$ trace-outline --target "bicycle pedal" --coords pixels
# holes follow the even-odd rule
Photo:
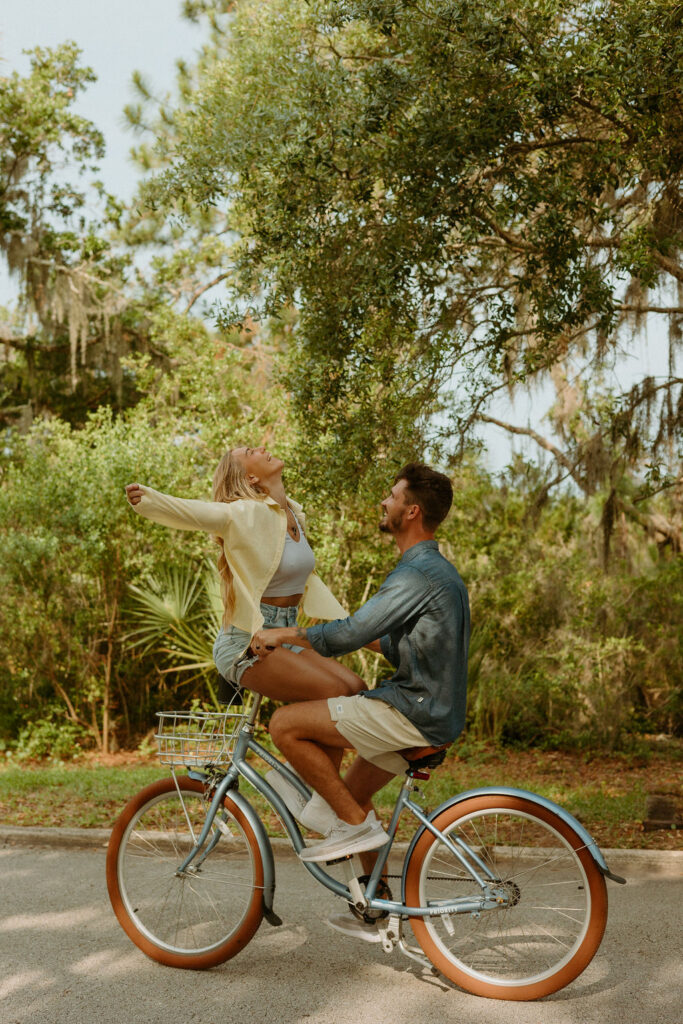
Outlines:
[[[377,929],[380,936],[383,950],[388,953],[392,953],[401,936],[401,925],[399,915],[389,915],[389,917],[377,921]]]

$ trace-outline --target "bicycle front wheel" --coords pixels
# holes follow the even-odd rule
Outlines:
[[[113,830],[107,854],[107,884],[112,905],[120,924],[134,943],[149,957],[168,966],[203,970],[223,962],[238,953],[256,933],[263,916],[263,865],[255,833],[240,809],[227,794],[220,812],[220,828],[216,823],[203,849],[213,846],[204,860],[201,855],[182,873],[177,870],[194,845],[206,818],[208,806],[202,782],[184,778],[159,780],[139,792],[124,809]]]
[[[411,919],[412,930],[428,958],[446,977],[473,994],[508,1000],[534,1000],[564,987],[583,971],[598,949],[606,925],[607,901],[605,881],[582,839],[557,814],[523,798],[491,794],[472,798],[445,809],[433,823],[456,844],[459,839],[485,864],[495,882],[490,887],[504,902],[498,907],[481,911]],[[454,898],[478,898],[481,890],[459,861],[434,835],[426,831],[417,843],[406,869],[406,902],[408,906],[436,906]]]

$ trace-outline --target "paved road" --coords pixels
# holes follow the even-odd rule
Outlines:
[[[251,944],[233,960],[207,973],[175,971],[153,963],[131,945],[110,911],[104,879],[104,850],[54,849],[11,845],[0,847],[0,1019],[3,1024],[274,1024],[409,1024],[632,1024],[679,1024],[681,1017],[681,880],[652,874],[642,866],[626,887],[609,884],[610,914],[604,943],[588,970],[567,989],[539,1003],[502,1003],[473,997],[433,976],[396,953],[388,957],[378,948],[331,932],[324,924],[325,915],[340,909],[340,902],[316,885],[295,859],[279,859],[276,907],[285,924],[276,930],[264,923]]]

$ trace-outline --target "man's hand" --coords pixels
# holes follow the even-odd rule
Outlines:
[[[293,644],[307,648],[311,647],[306,635],[305,630],[299,627],[263,629],[254,634],[250,646],[253,651],[261,661],[276,648],[286,644]]]
[[[137,505],[141,500],[143,496],[143,490],[139,484],[135,483],[126,485],[125,490],[128,502],[133,506]]]

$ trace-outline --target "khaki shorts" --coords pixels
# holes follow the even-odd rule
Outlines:
[[[395,751],[402,749],[430,744],[411,722],[395,708],[382,699],[356,695],[328,698],[328,707],[331,718],[340,734],[355,748],[361,757],[382,769],[395,775],[405,773],[409,763]]]

